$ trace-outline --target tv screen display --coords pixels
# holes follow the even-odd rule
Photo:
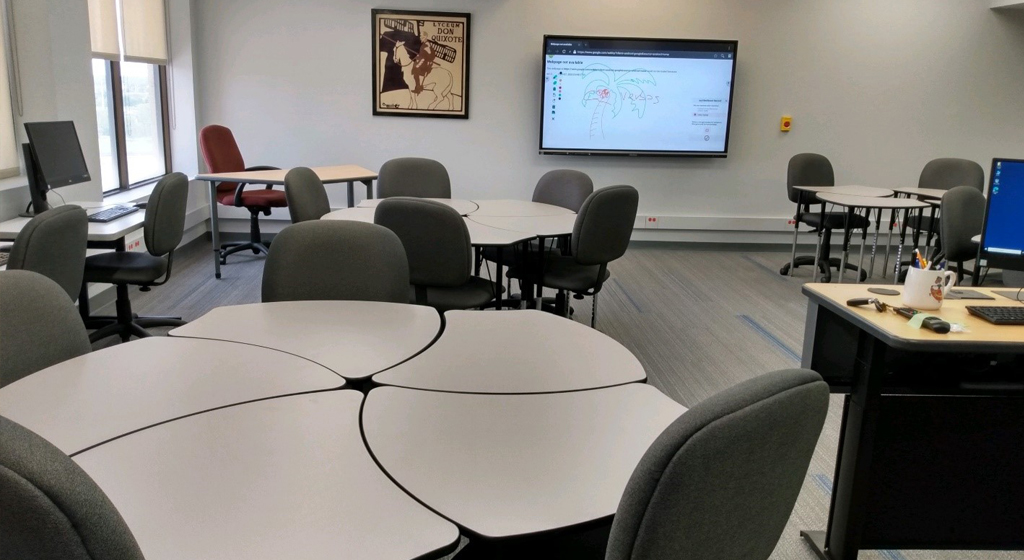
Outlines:
[[[543,88],[540,135],[540,153],[575,155],[657,155],[726,157],[728,150],[737,48],[737,41],[673,39],[644,39],[555,36],[544,36]]]

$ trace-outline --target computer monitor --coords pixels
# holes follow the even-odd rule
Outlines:
[[[85,182],[91,179],[79,141],[75,126],[72,121],[24,123],[29,142],[23,145],[23,151],[34,213],[39,213],[49,208],[46,193],[51,189]]]
[[[985,218],[980,241],[979,265],[1009,270],[1024,271],[1024,160],[995,158],[992,165]]]

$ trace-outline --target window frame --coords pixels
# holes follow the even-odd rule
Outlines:
[[[120,193],[155,182],[172,169],[171,151],[168,80],[166,64],[151,64],[157,67],[161,124],[162,130],[165,173],[128,184],[128,157],[127,153],[123,87],[121,77],[121,61],[97,59],[107,63],[114,124],[114,133],[117,169],[118,169],[118,188],[103,191],[104,196]]]

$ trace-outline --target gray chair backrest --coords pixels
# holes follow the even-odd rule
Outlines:
[[[40,436],[9,419],[0,416],[0,529],[2,558],[106,560],[140,560],[144,557],[129,528],[114,506],[92,478],[65,454]]]
[[[709,560],[767,560],[775,547],[793,509],[824,422],[829,402],[829,390],[818,374],[808,370],[788,370],[765,374],[715,395],[695,406],[666,428],[646,452],[630,478],[614,518],[606,551],[606,560],[652,560],[686,558]]]
[[[0,388],[41,369],[90,352],[91,347],[85,327],[76,308],[59,285],[42,275],[30,271],[10,270],[0,272]]]
[[[188,178],[182,173],[176,172],[166,175],[158,181],[147,203],[144,226],[144,239],[148,253],[158,257],[166,255],[175,249],[183,238],[188,192]]]
[[[540,178],[535,188],[532,199],[535,202],[545,203],[569,209],[575,212],[579,211],[587,197],[594,192],[593,182],[587,174],[576,170],[560,169],[547,172]]]
[[[983,168],[976,162],[969,160],[957,158],[938,158],[927,163],[921,173],[918,187],[925,188],[948,190],[958,186],[970,186],[984,193],[985,183],[985,176]]]
[[[639,195],[636,189],[630,186],[621,185],[602,188],[587,197],[576,218],[571,239],[571,251],[576,262],[585,265],[605,264],[621,257],[627,249],[631,236],[637,212]]]
[[[264,266],[262,296],[263,302],[310,300],[352,300],[409,303],[409,265],[401,242],[397,236],[386,228],[372,224],[352,221],[316,220],[288,226],[275,237]]]
[[[952,188],[943,195],[941,202],[940,239],[947,261],[960,262],[973,259],[977,256],[978,244],[971,241],[972,237],[982,232],[986,203],[984,195],[972,186],[963,185]]]
[[[331,211],[330,204],[326,190],[320,178],[310,169],[306,167],[298,167],[290,170],[286,175],[284,181],[284,188],[292,224],[314,220],[318,220],[324,215]]]
[[[78,299],[84,275],[88,230],[88,220],[86,212],[78,206],[66,205],[45,211],[32,218],[18,234],[12,247],[8,262],[8,270],[27,270],[41,274],[54,281],[68,294],[72,301]]]
[[[384,163],[379,172],[377,182],[378,198],[386,198],[399,196],[427,198],[451,198],[451,188],[449,175],[445,167],[440,163],[431,159],[412,157],[405,157],[390,160]]]
[[[410,280],[413,285],[436,287],[454,287],[463,285],[471,277],[472,249],[468,228],[459,213],[449,206],[434,201],[400,197],[381,201],[375,212],[375,223],[385,227],[397,234],[405,249],[409,265]]]
[[[796,186],[835,186],[835,179],[833,167],[827,157],[814,153],[802,153],[794,156],[790,159],[787,172],[787,194],[790,201],[794,203],[800,202],[800,192],[792,187]],[[813,197],[804,196],[805,202]]]

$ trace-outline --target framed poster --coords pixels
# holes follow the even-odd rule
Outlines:
[[[373,115],[384,115],[459,118],[468,118],[469,42],[470,13],[459,13],[372,9],[373,39]]]

